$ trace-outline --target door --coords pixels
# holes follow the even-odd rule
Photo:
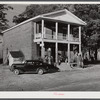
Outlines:
[[[34,63],[32,62],[27,62],[25,66],[25,71],[31,72],[32,70],[33,72],[34,67]]]

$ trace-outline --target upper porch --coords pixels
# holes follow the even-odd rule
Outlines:
[[[41,15],[35,18],[34,18],[33,22],[34,20],[34,42],[40,42],[42,40],[50,42],[60,42],[67,43],[67,42],[71,43],[75,43],[77,44],[81,42],[81,26],[87,25],[86,24],[86,23],[73,14],[67,10],[65,9],[66,10],[62,10],[54,12]]]
[[[38,42],[42,40],[50,42],[57,42],[55,41],[61,42],[65,42],[65,43],[69,42],[80,43],[81,41],[81,26],[75,25],[76,24],[71,24],[60,22],[51,21],[47,20],[42,20],[38,22],[35,22],[34,25],[34,42]]]

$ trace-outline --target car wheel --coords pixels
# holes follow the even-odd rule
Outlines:
[[[44,73],[44,70],[41,68],[38,69],[38,74],[41,75]]]
[[[20,70],[16,69],[15,68],[14,72],[17,76],[18,75],[20,74]]]

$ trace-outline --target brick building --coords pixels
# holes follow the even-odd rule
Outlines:
[[[40,57],[44,58],[47,52],[47,48],[51,48],[51,54],[53,57],[55,62],[58,62],[58,56],[59,52],[62,56],[66,56],[68,57],[68,61],[70,64],[71,56],[71,51],[73,51],[76,46],[79,53],[80,52],[81,54],[81,27],[85,25],[86,25],[86,23],[67,10],[65,9],[63,10],[62,10],[45,14],[43,14],[27,20],[17,25],[6,30],[2,32],[3,34],[3,41],[4,39],[3,46],[3,61],[6,62],[6,60],[5,60],[9,51],[19,50],[23,53],[26,60],[31,59],[36,59]]]

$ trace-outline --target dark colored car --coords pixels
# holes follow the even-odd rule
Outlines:
[[[40,74],[42,74],[46,72],[54,71],[58,71],[59,70],[56,66],[48,64],[38,60],[28,60],[23,63],[15,64],[13,64],[10,68],[10,70],[14,72],[14,73],[18,75],[18,74],[26,72],[34,72]]]

